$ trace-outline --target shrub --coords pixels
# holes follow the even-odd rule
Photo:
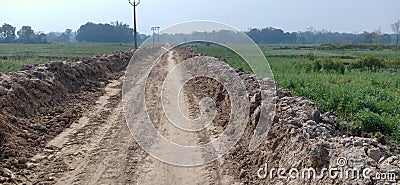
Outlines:
[[[323,44],[319,46],[318,45],[317,49],[322,50],[336,50],[337,48],[337,46],[336,45],[328,44]]]
[[[396,69],[400,68],[400,57],[396,57],[398,58],[395,58],[386,62],[387,67],[390,68],[398,68]]]
[[[353,69],[357,69],[375,71],[373,72],[377,71],[377,70],[385,67],[384,64],[384,60],[380,58],[372,56],[368,56],[361,58],[354,62],[350,64],[350,67]]]
[[[345,66],[343,63],[343,62],[338,61],[334,61],[334,60],[330,58],[326,58],[328,59],[318,60],[313,63],[313,67],[314,71],[319,72],[323,69],[326,71],[331,71],[337,72],[341,74],[344,74],[345,70]]]
[[[322,64],[321,64],[320,60],[317,60],[314,64],[314,71],[319,72],[320,72],[322,68]]]
[[[310,51],[306,56],[307,59],[308,57],[308,59],[313,61],[314,59],[315,61],[316,57],[314,53],[315,52]]]
[[[352,128],[356,131],[361,131],[371,133],[375,133],[379,132],[384,134],[385,135],[392,135],[394,131],[394,127],[393,129],[379,114],[372,112],[368,109],[364,109],[359,112],[355,115],[355,120],[356,122],[355,127]]]

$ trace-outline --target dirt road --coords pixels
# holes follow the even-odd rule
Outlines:
[[[244,105],[240,103],[231,104],[231,96],[217,80],[201,76],[185,83],[181,90],[182,81],[190,73],[185,70],[169,73],[175,66],[184,60],[194,62],[194,67],[189,65],[187,69],[193,69],[203,61],[210,61],[210,68],[220,69],[223,61],[210,57],[201,57],[187,48],[177,48],[158,58],[160,49],[144,48],[142,65],[132,65],[140,72],[123,74],[132,55],[129,51],[68,63],[56,62],[35,66],[28,70],[0,75],[0,184],[162,184],[366,184],[399,184],[400,166],[398,148],[383,144],[376,138],[349,137],[336,129],[335,118],[329,113],[321,113],[316,104],[302,97],[291,96],[290,92],[277,86],[277,110],[273,125],[263,143],[254,152],[248,149],[261,114],[261,90],[258,82],[269,83],[270,79],[257,79],[255,75],[236,68],[235,72],[245,84],[250,102],[250,119],[243,135],[236,145],[219,159],[201,166],[193,167],[180,167],[164,163],[156,159],[143,150],[136,140],[150,145],[155,143],[154,135],[146,134],[145,129],[141,129],[145,118],[150,118],[155,129],[163,137],[177,144],[189,146],[206,144],[228,129],[232,105]],[[352,179],[333,179],[328,176],[318,179],[277,178],[276,173],[271,179],[259,176],[260,169],[266,170],[265,166],[304,169],[337,168],[339,158],[357,161],[356,166],[348,165],[349,169],[355,167],[371,169],[372,178]],[[169,116],[180,115],[181,111],[186,118],[203,118],[204,110],[216,110],[215,118],[206,129],[194,132],[186,132],[171,124]],[[179,158],[175,161],[191,161],[191,157],[205,161],[213,151],[220,151],[213,144],[213,148]],[[132,112],[136,119],[129,119],[125,98],[126,93],[141,101],[127,104],[144,111]],[[181,100],[175,105],[171,100],[171,105],[181,108],[166,114],[163,105],[165,96],[168,100],[174,97]],[[129,84],[130,75],[138,77],[132,84],[145,84],[146,89],[133,89],[126,91],[125,84]],[[183,151],[168,148],[153,148],[167,157]],[[381,180],[374,179],[375,175],[383,172],[396,178]],[[148,75],[141,75],[140,71],[149,66],[153,69]],[[212,99],[215,105],[201,104],[205,97]],[[138,140],[133,133],[145,135],[144,140]],[[132,130],[131,120],[139,126]],[[163,88],[164,82],[169,84],[172,88]],[[146,102],[146,107],[142,105],[142,100]],[[145,98],[136,98],[138,94]],[[158,63],[152,67],[154,60]]]
[[[206,176],[207,177],[204,167],[193,167],[189,168],[185,167],[180,167],[166,164],[150,156],[149,155],[139,169],[138,184],[143,184],[207,184]],[[161,131],[162,135],[175,142],[180,142],[180,144],[191,145],[197,144],[198,136],[190,133],[180,131],[168,121],[167,117],[161,116],[160,121],[160,126],[159,130]],[[164,58],[165,61],[162,68],[156,68],[156,70],[161,70],[172,71],[178,62],[174,60],[174,51],[169,51]],[[181,110],[188,116],[188,102],[183,93],[175,92],[165,92],[168,94],[180,94],[181,99],[180,104]],[[175,80],[170,82],[174,87],[171,89],[178,90],[181,85],[181,73],[173,73],[173,75],[170,79]],[[157,115],[162,115],[162,113],[158,111]],[[157,99],[161,97],[151,97]]]
[[[48,143],[45,150],[32,158],[33,163],[29,164],[31,175],[26,180],[31,183],[70,184],[222,184],[232,184],[232,178],[228,177],[220,178],[218,166],[218,161],[206,165],[195,167],[182,167],[166,164],[145,153],[134,140],[128,128],[123,114],[122,101],[122,88],[123,76],[119,79],[111,82],[105,88],[105,94],[97,100],[96,105],[85,111],[81,118],[58,136]],[[183,132],[171,124],[165,115],[161,113],[162,109],[156,103],[161,97],[160,93],[150,95],[149,103],[154,105],[153,119],[159,120],[157,127],[164,137],[183,145],[197,145],[204,135]],[[165,56],[160,58],[160,67],[153,74],[162,75],[171,70],[180,62],[174,51],[169,51]],[[180,106],[186,117],[190,117],[196,114],[195,110],[190,111],[188,107],[193,106],[194,101],[190,101],[183,90],[180,94]],[[170,84],[181,85],[181,74],[177,73],[169,79],[175,80]],[[156,84],[150,85],[150,90],[158,91],[161,89],[151,89],[163,81],[149,81]],[[168,92],[176,94],[180,92]],[[152,79],[161,79],[157,77]]]

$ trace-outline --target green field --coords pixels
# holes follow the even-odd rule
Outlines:
[[[125,44],[85,43],[57,43],[55,44],[0,44],[0,72],[17,71],[21,69],[23,65],[29,64],[33,64],[44,63],[51,61],[70,61],[75,60],[79,58],[112,53],[118,51],[132,49],[134,45]]]
[[[281,45],[261,45],[260,47],[267,58],[274,74],[275,80],[285,88],[288,88],[295,96],[303,96],[315,102],[323,111],[332,112],[340,118],[340,123],[350,130],[356,135],[362,135],[362,133],[372,133],[379,137],[385,136],[400,142],[400,52],[388,49],[378,50],[356,49],[328,50],[318,49],[318,46],[303,46],[291,45],[287,46]],[[250,71],[249,67],[245,64],[241,58],[233,52],[220,46],[204,46],[193,46],[194,50],[204,54],[224,59],[233,67],[242,67],[246,70]],[[372,67],[368,65],[372,63]]]

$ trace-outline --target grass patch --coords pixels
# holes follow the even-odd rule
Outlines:
[[[84,57],[90,57],[96,55],[110,54],[119,51],[131,49],[134,47],[130,44],[106,43],[55,43],[53,44],[0,44],[0,72],[4,72],[17,71],[21,70],[22,66],[28,64],[38,64],[45,63],[51,61],[72,61]]]
[[[194,45],[189,47],[193,48],[196,52],[197,52],[210,56],[224,60],[232,67],[235,68],[242,68],[246,71],[252,72],[251,68],[250,67],[247,63],[243,62],[243,60],[238,54],[231,50],[222,46],[218,45],[211,45],[207,46],[199,45]]]
[[[20,71],[23,67],[24,65],[35,64],[42,64],[48,62],[47,60],[41,59],[24,59],[20,60],[0,60],[0,72],[7,72]]]

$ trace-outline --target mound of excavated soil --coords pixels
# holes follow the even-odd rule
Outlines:
[[[237,180],[245,184],[380,184],[400,182],[399,180],[388,181],[376,179],[378,177],[396,175],[396,179],[400,179],[400,155],[389,146],[383,145],[375,138],[366,138],[347,136],[337,129],[335,117],[328,113],[322,113],[314,103],[302,97],[293,97],[288,90],[283,90],[277,83],[277,94],[279,98],[276,106],[277,112],[273,124],[265,141],[257,150],[250,152],[248,149],[250,141],[260,116],[260,108],[261,100],[255,96],[260,96],[260,90],[257,80],[269,81],[266,79],[258,79],[253,75],[240,69],[235,70],[245,83],[250,96],[251,106],[251,118],[244,135],[236,146],[220,160],[220,173],[232,176]],[[211,97],[216,102],[219,112],[225,112],[225,116],[220,116],[214,121],[216,134],[224,129],[228,121],[230,105],[226,90],[217,81],[204,77],[199,77],[186,84],[187,91],[192,93],[192,99],[199,99],[205,96]],[[311,168],[316,170],[316,178],[307,178],[307,172],[303,179],[301,170]],[[345,174],[352,169],[360,169],[360,178]],[[287,177],[278,178],[278,168],[285,168],[287,172],[280,174]],[[288,173],[293,168],[301,172],[292,171],[293,176],[300,175],[296,178],[290,178]],[[221,65],[221,61],[213,58],[216,69]],[[321,169],[332,169],[332,176],[326,171],[321,176]],[[363,169],[370,169],[366,175],[371,178],[363,178]],[[198,58],[199,61],[211,59]],[[338,159],[341,165],[345,163],[343,167],[338,165]],[[335,168],[344,172],[340,174]],[[260,178],[257,174],[262,167],[260,173]],[[267,174],[264,178],[265,171]]]
[[[23,176],[23,169],[27,168],[26,161],[43,148],[48,141],[60,133],[72,123],[80,117],[82,110],[93,104],[97,97],[101,96],[103,92],[103,87],[111,80],[119,78],[123,73],[133,53],[130,51],[84,59],[76,62],[53,62],[41,65],[26,66],[22,72],[5,73],[0,75],[0,183],[7,181],[13,178],[15,172]]]

